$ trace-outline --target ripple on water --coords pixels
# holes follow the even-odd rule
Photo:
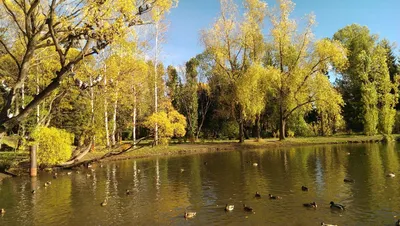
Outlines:
[[[386,172],[400,172],[399,154],[397,145],[372,145],[348,145],[305,147],[292,149],[249,151],[237,151],[155,159],[131,160],[104,164],[103,168],[94,166],[95,171],[81,169],[79,174],[75,172],[71,175],[59,175],[54,181],[51,174],[41,174],[37,180],[31,182],[28,178],[5,179],[0,185],[0,208],[6,208],[6,214],[0,218],[0,225],[208,225],[318,225],[323,222],[341,225],[393,225],[396,220],[395,216],[400,216],[400,199],[399,178],[386,178]],[[332,211],[329,207],[330,200],[346,205],[346,211]],[[197,212],[197,217],[187,220],[183,219],[185,209]],[[301,204],[316,201],[318,205],[318,210],[304,208]],[[236,205],[233,212],[225,212],[224,207],[227,203]],[[244,212],[243,203],[254,208],[255,214]],[[269,200],[268,194],[282,196],[282,200]],[[343,183],[345,177],[355,179],[355,183]],[[48,188],[44,188],[43,183],[50,179],[52,183]],[[108,205],[101,208],[100,203],[108,198]],[[262,196],[259,200],[253,196],[257,190]],[[303,184],[310,190],[306,193],[300,189]],[[125,195],[126,188],[131,191],[131,195]],[[33,188],[38,188],[35,194],[30,193]],[[259,163],[256,167],[251,164],[255,162]]]

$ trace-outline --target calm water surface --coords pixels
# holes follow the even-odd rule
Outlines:
[[[6,179],[0,182],[0,208],[6,208],[6,214],[0,217],[0,225],[318,225],[322,222],[341,225],[393,225],[400,215],[400,173],[399,148],[398,144],[367,144],[361,145],[319,146],[274,150],[248,150],[184,156],[121,161],[104,164],[102,168],[98,165],[93,166],[94,172],[90,169],[80,169],[67,176],[65,171],[54,180],[50,174],[42,175],[33,181],[29,177]],[[329,207],[330,200],[347,206],[347,210],[342,212],[332,211]],[[198,212],[194,219],[185,220],[183,216],[185,209]],[[318,205],[317,210],[303,208],[302,203],[316,201]],[[254,208],[256,214],[250,214],[243,211],[243,203]],[[233,212],[225,213],[224,208],[226,203],[236,205]],[[283,200],[270,200],[266,197],[269,193],[282,196]],[[393,178],[385,177],[390,171],[399,174]],[[354,179],[355,183],[343,183],[345,177]],[[254,199],[255,191],[261,192],[262,199]],[[310,187],[308,192],[301,191],[302,184]],[[101,208],[100,203],[108,198],[107,206]],[[44,183],[49,180],[53,183],[45,189]],[[131,195],[126,195],[126,189],[131,190]],[[32,189],[38,190],[35,194],[31,193]]]

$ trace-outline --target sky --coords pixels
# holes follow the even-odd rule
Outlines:
[[[400,47],[400,0],[293,0],[296,5],[291,18],[299,20],[311,12],[315,14],[317,23],[313,30],[316,38],[332,37],[335,32],[344,27],[353,23],[368,26],[372,34],[378,34],[380,38],[385,38],[392,42],[396,42]],[[219,0],[179,0],[178,7],[172,9],[167,18],[169,26],[165,42],[162,47],[162,60],[165,65],[181,66],[192,57],[202,52],[204,48],[199,40],[200,30],[210,28],[218,16],[220,9]],[[265,0],[270,7],[276,6],[276,0]],[[239,6],[239,10],[244,7],[241,0],[235,0]],[[400,56],[398,47],[395,54]],[[268,31],[268,27],[263,28]]]

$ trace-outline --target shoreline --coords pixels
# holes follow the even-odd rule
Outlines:
[[[300,138],[287,138],[286,140],[282,141],[273,138],[267,139],[263,139],[259,141],[251,140],[250,139],[241,144],[236,141],[210,142],[200,143],[171,144],[168,146],[146,147],[128,152],[118,156],[114,156],[100,161],[98,162],[103,162],[125,160],[132,159],[149,158],[157,156],[180,156],[205,153],[219,152],[236,151],[234,150],[248,149],[252,150],[269,148],[270,149],[311,146],[326,145],[349,144],[376,143],[383,143],[383,136],[379,135],[375,136],[354,136],[332,137],[322,137]],[[101,152],[89,153],[83,160],[90,160],[106,153],[107,152],[99,151]],[[400,138],[400,135],[392,135],[395,141]]]
[[[288,138],[284,141],[280,141],[275,138],[262,139],[258,141],[251,139],[245,140],[245,143],[238,143],[237,140],[208,142],[186,143],[173,143],[167,146],[159,146],[155,147],[145,146],[145,147],[130,151],[120,155],[110,157],[93,163],[94,165],[100,162],[123,161],[121,160],[150,158],[158,156],[162,157],[169,156],[173,157],[205,153],[222,152],[241,150],[245,149],[249,150],[264,149],[272,149],[296,147],[326,145],[376,143],[382,143],[384,140],[382,135],[371,136],[357,135],[353,135],[349,136],[314,137],[294,138]],[[7,172],[13,173],[22,176],[29,175],[29,164],[25,161],[20,164],[16,167],[10,168]],[[99,147],[94,153],[89,153],[81,160],[88,161],[100,157],[107,153],[110,150],[103,147]],[[0,172],[0,181],[11,176]],[[119,148],[127,148],[131,143],[124,143],[126,144],[121,144]],[[400,134],[397,134],[392,136],[395,141],[400,139]]]

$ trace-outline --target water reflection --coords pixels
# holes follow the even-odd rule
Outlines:
[[[50,174],[32,179],[28,178],[6,179],[0,183],[0,208],[5,208],[7,212],[0,220],[0,225],[206,225],[257,225],[261,224],[282,225],[319,225],[322,221],[342,225],[393,225],[396,220],[395,216],[400,216],[399,177],[387,178],[386,173],[393,172],[400,175],[398,144],[368,144],[361,145],[318,146],[275,150],[249,150],[215,153],[177,157],[131,160],[100,165],[94,165],[92,169],[81,169],[69,175],[60,175],[54,180]],[[329,207],[330,200],[345,205],[348,209],[343,212],[331,211]],[[197,215],[194,219],[184,220],[183,216],[184,210],[196,211]],[[301,204],[316,201],[318,205],[318,210],[306,209]],[[241,209],[244,203],[254,208],[255,214],[246,213]],[[226,203],[235,205],[235,211],[225,213],[224,207]],[[282,196],[283,200],[269,200],[266,195],[270,194]],[[343,183],[344,178],[353,178],[356,183]],[[262,199],[254,199],[255,191],[261,192]],[[108,199],[108,205],[102,208],[99,203]],[[306,193],[300,189],[303,184],[310,190]],[[46,181],[53,182],[49,187],[43,187]],[[130,195],[126,195],[126,189],[131,190]],[[32,190],[37,190],[33,195]]]

